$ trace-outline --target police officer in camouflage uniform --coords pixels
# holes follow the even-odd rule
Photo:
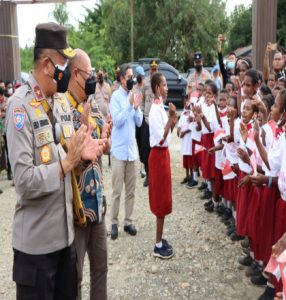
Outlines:
[[[17,299],[62,299],[71,300],[76,298],[77,290],[76,257],[74,246],[73,202],[73,193],[70,173],[79,163],[81,159],[87,159],[88,155],[84,151],[84,143],[86,139],[87,129],[83,125],[75,134],[73,127],[69,105],[66,100],[55,92],[65,92],[68,86],[70,76],[70,72],[67,61],[75,55],[75,51],[68,47],[66,40],[67,31],[65,27],[52,23],[46,23],[37,25],[34,53],[34,69],[27,83],[16,91],[9,101],[6,116],[6,129],[9,153],[14,178],[16,194],[16,207],[13,226],[13,243],[14,255],[13,278],[17,286]],[[61,137],[68,145],[67,155],[59,141]]]

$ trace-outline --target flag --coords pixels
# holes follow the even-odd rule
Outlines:
[[[276,259],[272,256],[271,256],[265,269],[264,270],[264,271],[273,275],[276,277],[277,282],[279,281],[281,277],[279,264]]]
[[[206,150],[206,148],[198,144],[195,144],[195,154],[197,154],[202,151]]]
[[[231,173],[232,173],[232,168],[229,160],[226,159],[226,161],[221,163],[222,167],[223,167],[222,171],[222,175],[225,176]]]
[[[214,143],[217,144],[222,138],[226,136],[226,133],[224,129],[219,129],[215,132],[214,136],[213,141],[214,139]]]

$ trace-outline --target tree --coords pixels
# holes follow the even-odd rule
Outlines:
[[[179,69],[186,69],[191,66],[190,54],[203,49],[207,63],[210,63],[215,52],[216,39],[216,35],[227,28],[227,20],[224,1],[218,0],[182,0],[178,1],[168,0],[134,0],[135,58],[146,57],[158,57],[172,64]],[[105,40],[106,47],[109,53],[120,63],[130,61],[130,12],[129,1],[103,0],[101,4],[105,21],[104,26],[106,35]]]
[[[229,36],[228,47],[228,51],[232,51],[240,47],[249,46],[252,42],[252,6],[248,7],[247,9],[244,5],[240,5],[235,7],[234,12],[231,14],[230,19],[230,28],[228,36]]]
[[[286,26],[285,22],[286,14],[286,0],[278,0],[278,4],[277,19],[277,41],[278,41],[280,45],[286,46]]]
[[[68,25],[69,20],[69,16],[67,10],[66,3],[57,3],[56,5],[55,3],[55,8],[52,14],[54,18],[60,25],[64,25],[64,26]]]
[[[30,72],[33,68],[33,47],[30,47],[26,46],[25,48],[21,48],[20,50],[21,64],[21,71],[28,72]]]

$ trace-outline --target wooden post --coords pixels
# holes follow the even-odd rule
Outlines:
[[[130,8],[131,20],[131,24],[130,29],[131,27],[130,41],[131,57],[131,62],[135,61],[134,60],[134,0],[130,0]]]
[[[265,50],[267,42],[276,42],[277,16],[277,0],[253,0],[252,19],[252,56],[254,65],[254,69],[255,68],[262,71],[263,67],[263,62]]]
[[[18,34],[17,15],[16,4],[6,1],[0,1],[0,80],[6,81],[7,80],[11,81],[16,79],[20,79],[21,66],[20,65],[20,60],[19,41]]]

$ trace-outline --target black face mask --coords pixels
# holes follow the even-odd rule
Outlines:
[[[55,68],[53,79],[57,82],[57,92],[61,93],[65,93],[67,91],[71,75],[71,73],[68,65],[62,66],[54,64],[54,62],[50,59]]]
[[[133,78],[131,78],[127,80],[126,83],[126,84],[128,91],[132,90],[134,83]]]
[[[96,85],[96,79],[94,75],[93,75],[87,79],[85,85],[85,92],[87,96],[89,96],[95,93]]]
[[[202,68],[202,65],[195,65],[195,68],[197,72],[201,72]]]
[[[140,84],[142,83],[143,79],[141,75],[137,75],[137,83]]]

